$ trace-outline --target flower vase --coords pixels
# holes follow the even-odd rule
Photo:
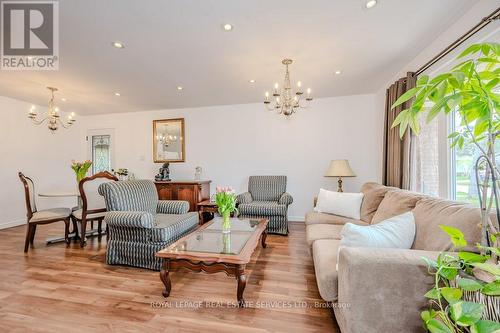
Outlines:
[[[224,212],[222,215],[223,220],[222,223],[222,233],[226,233],[224,234],[230,233],[231,229],[231,223],[230,216],[230,212]]]
[[[224,233],[222,234],[223,248],[222,253],[229,254],[231,253],[231,233]]]

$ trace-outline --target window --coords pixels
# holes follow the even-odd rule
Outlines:
[[[453,198],[458,201],[470,203],[479,206],[478,192],[475,171],[475,164],[481,153],[480,149],[472,143],[468,143],[466,142],[462,148],[454,147],[451,166],[451,186],[452,190],[451,191]],[[465,126],[461,125],[461,117],[457,114],[453,120],[452,118],[452,126],[451,131],[462,131],[466,129]],[[500,143],[498,140],[495,144],[496,160],[500,161],[500,154],[498,153],[500,149]]]
[[[103,171],[111,171],[110,140],[110,135],[97,135],[92,137],[92,175]]]
[[[91,170],[92,174],[95,174],[104,171],[111,171],[114,166],[114,158],[113,153],[114,141],[113,143],[114,134],[112,129],[108,130],[89,130],[87,137],[88,151],[88,159],[92,161],[92,166]]]

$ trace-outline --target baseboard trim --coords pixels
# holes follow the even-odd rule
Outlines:
[[[26,220],[24,219],[19,219],[17,220],[10,221],[4,222],[0,222],[0,230],[18,226],[26,224]]]
[[[303,222],[305,221],[305,217],[303,216],[289,216],[288,219],[289,221],[298,222]]]

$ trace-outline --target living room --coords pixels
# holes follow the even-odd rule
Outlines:
[[[500,332],[496,188],[495,145],[499,84],[498,59],[500,36],[498,1],[488,0],[398,1],[394,0],[274,1],[62,1],[1,1],[0,105],[2,112],[0,187],[0,330],[5,331],[169,331],[426,332]],[[452,277],[435,272],[438,266],[446,272],[450,265],[461,265]],[[477,109],[477,114],[466,120],[460,113]],[[451,252],[447,266],[436,255]]]

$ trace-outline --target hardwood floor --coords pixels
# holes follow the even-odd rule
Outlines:
[[[166,299],[161,296],[163,287],[158,272],[123,266],[110,266],[105,263],[105,236],[99,244],[96,238],[88,240],[87,246],[83,249],[74,241],[68,249],[63,243],[45,246],[45,238],[49,235],[60,235],[64,229],[62,224],[36,228],[35,248],[23,253],[25,226],[0,230],[0,332],[69,332],[116,331],[125,332],[150,331],[195,332],[339,332],[331,309],[315,306],[315,302],[325,305],[318,294],[312,261],[305,240],[305,228],[303,223],[290,223],[291,234],[287,237],[268,235],[266,249],[258,248],[247,268],[248,276],[245,297],[251,308],[239,309],[232,306],[236,301],[236,282],[222,273],[209,275],[183,270],[171,273],[172,287],[171,296]]]

